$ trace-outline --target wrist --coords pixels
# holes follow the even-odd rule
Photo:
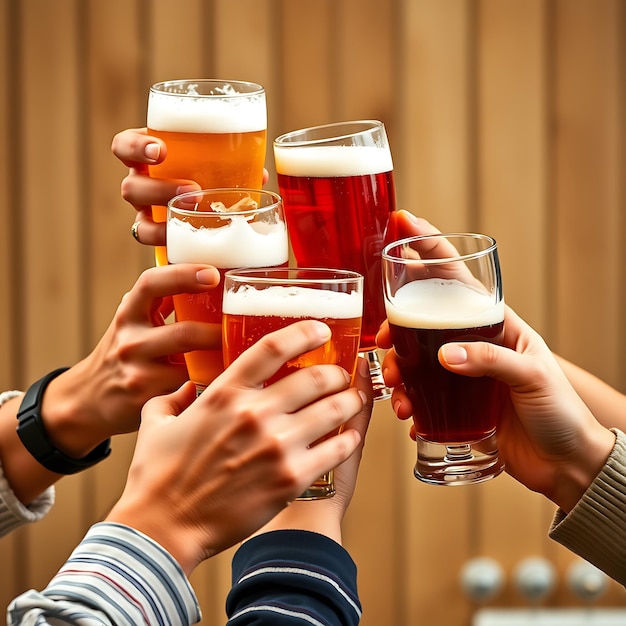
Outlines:
[[[85,380],[77,371],[79,364],[63,373],[49,383],[42,398],[41,411],[41,419],[47,435],[53,445],[64,454],[69,457],[79,459],[85,457],[99,445],[113,434],[105,430],[106,422],[98,419],[98,414],[87,399],[87,395],[94,398],[93,394],[85,394]]]
[[[252,536],[278,530],[304,530],[327,536],[342,546],[342,533],[341,524],[343,517],[343,513],[338,503],[334,501],[337,496],[325,500],[311,501],[294,501],[279,513],[275,517]]]
[[[562,465],[556,475],[554,493],[550,498],[564,511],[568,513],[573,509],[594,481],[605,465],[615,445],[616,437],[613,432],[597,424],[598,428],[588,429],[584,445],[578,446],[581,453],[578,458],[567,462]]]
[[[208,556],[197,541],[190,535],[187,529],[177,525],[175,516],[169,514],[157,506],[155,511],[154,502],[154,495],[145,498],[141,494],[130,496],[123,495],[107,516],[105,521],[121,524],[133,528],[147,536],[160,545],[180,566],[186,576],[190,576],[196,567]]]

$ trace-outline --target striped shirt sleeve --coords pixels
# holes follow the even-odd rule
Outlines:
[[[329,538],[316,533],[296,530],[285,530],[261,534],[244,543],[234,555],[232,566],[233,585],[227,599],[226,608],[229,619],[228,626],[352,626],[360,623],[361,607],[357,592],[356,578],[357,574],[356,566],[344,548]]]
[[[155,625],[174,626],[195,624],[202,618],[194,592],[179,565],[158,543],[132,528],[118,524],[103,522],[92,527],[61,569],[42,592],[31,590],[17,597],[7,608],[7,626],[39,626],[44,624],[87,626]]]
[[[55,496],[54,487],[50,487],[31,503],[27,506],[21,503],[14,494],[5,477],[0,462],[0,538],[25,524],[38,521],[44,517],[54,504]],[[12,398],[19,396],[23,392],[17,391],[5,391],[0,394],[0,406]]]

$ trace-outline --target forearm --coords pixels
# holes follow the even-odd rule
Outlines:
[[[626,432],[626,396],[593,374],[557,355],[554,355],[572,385],[598,421],[608,428],[617,428]]]
[[[177,562],[158,544],[131,528],[114,524],[103,523],[93,526],[56,576],[42,592],[30,591],[13,600],[8,609],[8,626],[35,623],[39,624],[58,623],[81,625],[94,624],[167,624],[173,626],[194,624],[202,618],[193,591]]]

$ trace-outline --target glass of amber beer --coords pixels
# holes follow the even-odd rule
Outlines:
[[[149,167],[150,175],[155,177],[192,179],[204,189],[230,187],[261,189],[263,181],[263,170],[266,153],[266,136],[267,120],[265,90],[262,86],[250,82],[210,79],[195,80],[178,80],[156,83],[150,88],[147,113],[148,133],[164,140],[167,146],[167,156],[162,163]],[[166,218],[166,208],[154,206],[152,219],[163,222]],[[166,264],[165,248],[156,248],[156,264]]]
[[[294,370],[315,364],[329,363],[338,364],[354,377],[358,354],[363,306],[363,277],[356,272],[330,269],[284,268],[234,270],[227,272],[224,279],[223,318],[223,345],[225,366],[229,364],[264,335],[302,319],[318,319],[327,324],[332,332],[331,339],[321,347],[301,355],[281,367],[266,384],[271,384]],[[323,499],[335,494],[332,470],[320,478],[303,493],[300,499]]]
[[[236,188],[226,188],[186,193],[175,197],[168,203],[167,232],[167,255],[170,263],[201,263],[216,266],[222,277],[228,269],[248,267],[286,266],[288,262],[288,239],[280,195],[267,191]],[[176,319],[199,321],[214,325],[219,337],[222,327],[222,303],[223,289],[221,285],[211,291],[197,294],[181,294],[173,296]],[[190,379],[194,382],[199,394],[223,369],[222,350],[194,350],[184,355]]]
[[[376,120],[358,120],[313,127],[287,133],[276,138],[273,145],[280,194],[283,198],[293,252],[298,265],[310,267],[337,267],[359,272],[364,276],[364,313],[360,349],[369,362],[376,400],[390,397],[390,392],[384,383],[376,350],[375,336],[385,314],[381,283],[381,253],[384,243],[396,238],[392,232],[393,221],[389,219],[395,208],[395,196],[392,159],[384,124]]]
[[[487,341],[501,345],[504,334],[504,302],[496,241],[482,234],[460,233],[412,237],[389,244],[383,250],[383,282],[386,310],[393,344],[404,385],[414,409],[413,419],[417,443],[417,459],[414,475],[428,484],[461,485],[485,481],[499,474],[505,468],[498,457],[496,437],[497,418],[505,390],[502,384],[490,377],[469,377],[449,372],[438,361],[438,351],[443,344],[458,341]]]

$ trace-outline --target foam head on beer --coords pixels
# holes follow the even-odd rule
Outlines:
[[[198,91],[198,83],[189,82],[181,85],[177,80],[170,83],[163,83],[161,89],[151,89],[147,118],[148,129],[178,133],[247,133],[265,130],[267,126],[267,117],[264,91],[248,93],[239,92],[234,85],[226,82],[207,93]],[[168,84],[172,86],[169,90]]]
[[[318,363],[336,363],[354,375],[359,343],[363,301],[361,290],[343,291],[311,288],[301,285],[273,285],[258,288],[252,285],[231,285],[226,277],[223,307],[223,335],[225,363],[229,363],[266,334],[303,319],[317,319],[327,324],[331,331],[331,339],[323,346],[292,360],[267,382],[271,383],[294,369]]]

